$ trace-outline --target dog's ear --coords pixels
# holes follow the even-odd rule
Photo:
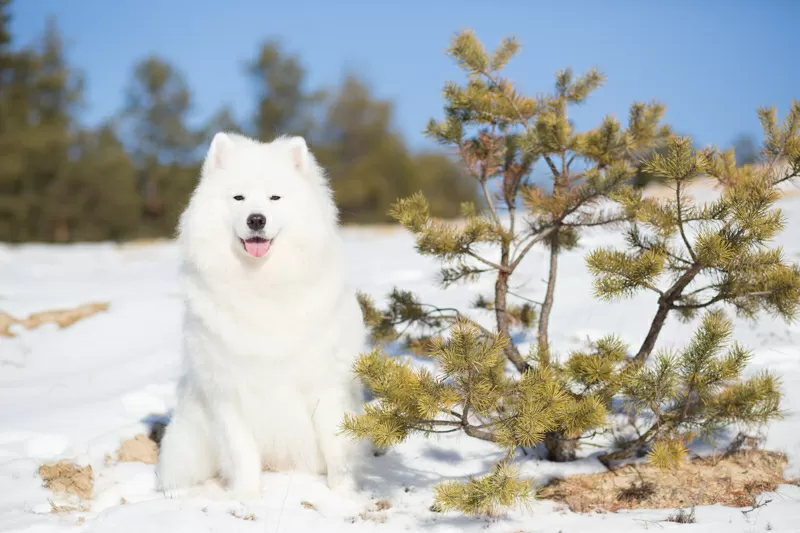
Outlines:
[[[216,169],[220,169],[225,167],[229,159],[234,148],[234,142],[225,132],[216,133],[211,142],[206,158],[207,165],[211,168]]]
[[[288,148],[295,166],[300,173],[305,174],[308,172],[311,163],[310,158],[310,153],[306,142],[304,138],[299,136],[289,137],[287,141]]]

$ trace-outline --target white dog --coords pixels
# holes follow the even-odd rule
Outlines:
[[[350,492],[355,488],[352,466],[357,446],[337,432],[345,414],[360,409],[361,391],[350,369],[365,340],[362,315],[354,293],[346,288],[343,246],[338,229],[338,215],[326,177],[301,137],[282,138],[266,144],[235,134],[217,133],[211,144],[196,188],[179,224],[186,309],[184,325],[184,375],[180,383],[178,402],[162,441],[157,472],[161,487],[167,491],[195,485],[220,473],[237,498],[254,498],[260,495],[260,475],[263,468],[326,474],[329,487]]]

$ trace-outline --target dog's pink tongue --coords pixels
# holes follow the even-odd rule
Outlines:
[[[269,249],[271,243],[272,242],[268,240],[264,241],[254,241],[248,240],[244,243],[247,252],[252,256],[257,257],[261,257],[265,255]]]

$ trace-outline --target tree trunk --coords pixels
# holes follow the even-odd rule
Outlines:
[[[54,230],[54,241],[60,243],[65,243],[69,242],[70,235],[69,226],[65,220],[62,219],[57,221]]]
[[[504,351],[505,355],[517,369],[521,373],[527,370],[529,366],[511,341],[510,328],[510,322],[507,311],[507,302],[508,282],[510,273],[506,270],[498,271],[495,289],[495,300],[494,305],[498,332],[506,337],[509,341]],[[500,264],[507,270],[509,261],[509,242],[503,241],[501,245],[501,260]]]
[[[670,305],[660,297],[658,309],[652,321],[647,335],[639,350],[633,359],[634,362],[638,364],[644,363],[648,358],[654,347],[661,330],[664,324],[670,309]]]
[[[556,229],[551,242],[550,251],[549,274],[545,298],[541,308],[540,313],[537,333],[538,355],[543,364],[549,364],[550,359],[549,354],[549,340],[548,335],[550,314],[552,309],[557,275],[559,247],[559,240],[558,229]]]
[[[632,361],[637,364],[643,364],[649,357],[654,347],[658,337],[663,327],[668,314],[671,309],[674,302],[680,297],[682,292],[702,269],[701,265],[695,263],[684,273],[666,293],[659,298],[659,304],[658,309],[652,321],[647,335],[639,350]]]
[[[573,439],[567,439],[561,432],[551,432],[546,435],[544,442],[547,452],[547,460],[555,462],[566,462],[576,460],[577,441]]]
[[[147,178],[145,192],[145,210],[148,215],[154,217],[158,215],[160,210],[160,204],[158,198],[158,194],[157,185],[155,179],[151,177]]]

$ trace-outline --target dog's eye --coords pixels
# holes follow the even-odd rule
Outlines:
[[[274,195],[270,197],[270,200],[275,201],[280,200],[282,196]]]
[[[242,201],[244,200],[244,196],[240,195],[237,195],[232,198],[237,201]]]

